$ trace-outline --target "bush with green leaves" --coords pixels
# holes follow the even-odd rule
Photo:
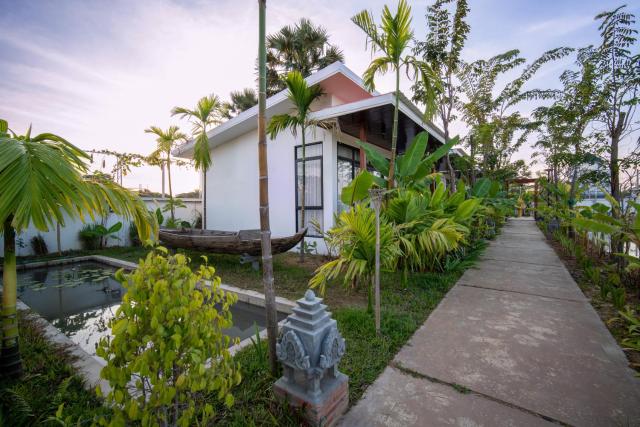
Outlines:
[[[30,241],[31,247],[35,255],[39,255],[39,256],[48,254],[48,248],[46,242],[41,234],[37,234],[37,235],[32,237]]]
[[[233,326],[230,306],[237,301],[237,296],[220,289],[220,278],[216,276],[214,268],[204,264],[194,273],[189,266],[189,259],[182,255],[166,256],[166,249],[160,248],[148,254],[133,273],[126,274],[121,270],[115,275],[127,291],[115,316],[109,323],[113,336],[103,338],[98,345],[97,354],[108,362],[100,375],[108,381],[112,389],[106,397],[114,412],[111,420],[102,420],[102,424],[115,426],[136,423],[144,425],[174,425],[185,426],[205,424],[214,414],[214,400],[220,400],[230,407],[233,403],[232,387],[240,383],[241,374],[228,349],[232,339],[223,334],[223,329]]]
[[[89,250],[102,249],[107,243],[109,238],[119,240],[119,238],[116,234],[122,229],[122,222],[117,222],[109,227],[103,225],[98,223],[92,224],[87,224],[80,230],[79,235],[83,248]]]
[[[372,307],[371,289],[375,266],[376,232],[375,211],[362,204],[358,204],[353,208],[340,214],[336,225],[328,233],[333,245],[338,248],[338,258],[328,262],[318,268],[309,283],[312,288],[319,288],[320,292],[324,294],[327,283],[341,278],[345,286],[361,284],[369,288],[369,307]],[[380,261],[382,270],[395,270],[398,259],[402,253],[397,240],[394,236],[394,228],[381,217],[380,232]]]

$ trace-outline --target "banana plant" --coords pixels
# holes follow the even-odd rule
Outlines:
[[[459,142],[458,137],[452,139],[447,143],[440,146],[434,152],[426,154],[428,143],[428,136],[427,132],[421,132],[413,140],[403,155],[397,156],[394,179],[400,188],[426,189],[428,182],[427,178],[433,179],[437,174],[431,173],[436,162],[449,152],[451,148]],[[343,188],[340,199],[346,204],[352,204],[368,198],[368,190],[375,185],[381,188],[388,188],[389,161],[386,157],[369,144],[358,141],[359,145],[365,150],[368,162],[373,166],[379,176],[373,174],[363,169],[354,179],[351,184]]]

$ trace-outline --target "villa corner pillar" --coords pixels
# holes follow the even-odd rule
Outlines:
[[[361,170],[366,170],[367,166],[366,154],[363,148],[361,146],[359,149],[359,158],[360,166]],[[359,138],[361,142],[365,142],[367,141],[366,130],[364,121],[361,121],[359,133]]]

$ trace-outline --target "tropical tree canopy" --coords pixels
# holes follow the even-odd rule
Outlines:
[[[267,126],[267,132],[272,140],[279,133],[285,129],[290,129],[295,137],[296,136],[298,127],[303,128],[310,126],[319,125],[322,123],[310,119],[309,116],[311,104],[321,96],[323,95],[323,90],[319,85],[309,86],[301,73],[297,71],[291,71],[285,78],[284,83],[288,89],[287,96],[294,106],[293,112],[286,114],[281,114],[273,116]]]
[[[93,219],[97,215],[102,215],[109,209],[117,214],[135,221],[141,240],[147,240],[155,236],[157,229],[156,221],[148,214],[146,206],[139,197],[102,176],[87,175],[89,155],[59,136],[49,133],[32,136],[30,126],[25,135],[18,135],[8,128],[8,123],[4,120],[0,120],[0,186],[2,193],[0,200],[0,224],[10,219],[11,226],[18,232],[28,227],[31,222],[38,230],[47,231],[57,223],[65,225],[65,216],[73,218],[79,217],[83,219],[87,215]]]
[[[238,114],[251,108],[258,104],[258,97],[256,91],[251,88],[244,88],[243,90],[237,91],[232,91],[230,94],[230,102],[225,102],[222,107],[223,111],[223,116],[227,118],[231,118]]]
[[[395,75],[395,95],[394,110],[388,185],[391,189],[395,184],[394,176],[397,145],[398,120],[400,88],[400,68],[406,68],[407,75],[421,79],[425,95],[424,101],[426,106],[425,115],[428,119],[432,117],[435,110],[435,91],[440,87],[440,83],[427,63],[404,53],[411,49],[410,43],[413,39],[413,31],[411,27],[411,9],[405,0],[401,0],[394,15],[385,4],[382,14],[381,24],[377,26],[371,12],[364,10],[352,17],[352,21],[367,35],[366,44],[371,46],[372,54],[381,53],[378,57],[374,58],[363,74],[363,80],[366,87],[371,90],[375,89],[375,77],[379,74],[385,74],[391,70]]]
[[[207,132],[208,126],[220,124],[223,118],[223,106],[218,96],[211,94],[198,100],[196,107],[193,109],[182,107],[174,107],[172,110],[172,115],[177,115],[181,118],[187,118],[192,124],[192,132],[195,139],[194,154],[194,162],[196,170],[206,170],[211,166],[212,162],[209,150]]]
[[[272,95],[286,88],[285,77],[292,71],[297,71],[306,77],[318,70],[327,66],[336,61],[344,61],[344,56],[342,50],[329,42],[329,35],[326,29],[321,26],[316,26],[309,19],[303,18],[293,26],[289,25],[283,27],[276,33],[267,36],[267,95]]]

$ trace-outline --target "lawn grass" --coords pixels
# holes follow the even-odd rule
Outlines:
[[[9,426],[57,425],[55,421],[48,421],[49,417],[54,417],[60,404],[64,403],[62,418],[70,417],[75,422],[80,419],[89,422],[101,415],[107,414],[107,410],[93,392],[84,389],[82,378],[75,374],[75,369],[71,366],[72,358],[63,346],[51,344],[44,336],[40,326],[32,319],[25,316],[26,312],[19,312],[20,348],[24,365],[24,376],[18,380],[0,379],[0,426]]]
[[[471,252],[467,260],[452,271],[441,273],[416,273],[409,275],[406,286],[402,285],[401,274],[384,274],[381,279],[382,301],[381,336],[376,336],[373,314],[367,313],[365,306],[341,306],[331,310],[338,323],[338,327],[346,341],[346,352],[339,366],[340,371],[349,376],[349,398],[351,406],[360,399],[368,386],[378,377],[399,350],[426,319],[466,269],[485,247],[484,243]],[[216,425],[243,426],[298,426],[301,421],[296,412],[275,400],[271,387],[275,379],[269,374],[266,360],[259,355],[266,353],[266,347],[258,351],[255,345],[240,352],[236,357],[242,367],[243,381],[234,391],[235,403],[231,410],[218,406]],[[338,287],[328,289],[327,293],[337,291]],[[361,295],[364,302],[365,296]]]
[[[305,256],[305,264],[299,264],[299,255],[292,252],[274,255],[274,276],[277,295],[286,298],[294,300],[302,297],[307,288],[308,282],[316,268],[327,261],[327,257],[316,255]],[[191,267],[196,268],[204,261],[202,257],[206,256],[209,264],[215,267],[217,275],[221,277],[223,283],[246,289],[254,290],[263,293],[262,274],[252,268],[250,264],[240,264],[238,255],[213,254],[191,250],[181,250],[177,251],[183,253],[191,259]],[[142,247],[110,247],[101,250],[85,251],[72,251],[64,252],[62,258],[94,254],[106,256],[136,263],[148,253],[149,249]],[[339,286],[327,295],[326,303],[333,307],[346,306],[364,306],[366,302],[366,295],[357,293]],[[60,258],[55,253],[42,257],[18,257],[18,263],[25,263]]]
[[[348,289],[337,283],[327,289],[325,301],[338,323],[338,327],[346,341],[347,350],[338,368],[349,377],[349,400],[352,405],[361,398],[366,389],[382,372],[394,356],[424,321],[486,245],[480,244],[468,255],[467,259],[448,272],[410,274],[405,284],[401,279],[401,273],[383,273],[381,279],[381,336],[376,336],[373,315],[366,310],[366,294],[364,289]],[[260,425],[298,426],[302,422],[296,411],[275,400],[271,387],[275,379],[268,372],[266,357],[266,344],[262,342],[238,353],[235,358],[241,365],[243,380],[234,390],[235,403],[231,409],[216,404],[217,410],[215,425],[245,426]],[[274,257],[275,282],[277,295],[293,299],[301,298],[307,288],[308,281],[316,267],[326,260],[322,256],[310,256],[304,264],[299,264],[297,253],[284,253]],[[246,264],[239,264],[237,256],[219,255],[208,255],[209,264],[213,265],[225,283],[244,288],[262,291],[261,274]],[[95,407],[96,398],[89,392],[77,389],[79,396],[72,398],[73,408],[68,408],[69,414],[80,415],[84,418],[91,417],[99,412]],[[134,262],[147,254],[148,248],[109,248],[103,250],[90,252]],[[49,394],[50,386],[36,382],[28,382],[24,387],[24,391],[34,388],[37,393]],[[185,250],[194,268],[202,262],[201,253]],[[51,403],[43,403],[49,416],[55,409]],[[57,364],[51,360],[42,360],[42,367]],[[64,256],[86,255],[88,252],[72,252]],[[21,338],[26,341],[35,338],[28,333]],[[25,352],[25,359],[33,358],[32,354]],[[30,261],[22,258],[21,262]]]

